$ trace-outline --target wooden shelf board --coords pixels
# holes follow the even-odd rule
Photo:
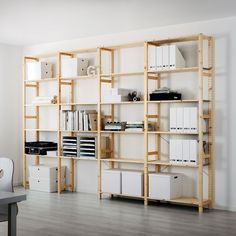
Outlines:
[[[153,71],[148,71],[149,76],[157,74],[170,73],[174,73],[189,72],[193,72],[198,71],[199,68],[197,67],[187,67],[185,68],[165,69]]]
[[[164,44],[176,43],[181,42],[193,41],[197,41],[199,39],[199,35],[191,35],[189,36],[176,37],[172,38],[165,39],[150,41],[148,41],[149,44],[158,46]]]
[[[25,107],[48,107],[52,106],[53,107],[58,106],[58,104],[25,104]]]
[[[23,130],[31,132],[35,131],[48,132],[56,132],[59,130],[55,129],[25,129]]]
[[[87,105],[85,106],[89,105],[94,106],[92,105],[97,106],[97,103],[62,103],[59,105],[64,106],[74,106],[72,105],[77,106],[84,106]]]
[[[57,81],[57,78],[45,78],[45,79],[31,80],[24,80],[25,83],[36,83],[34,82],[39,83],[48,82]]]
[[[80,160],[93,161],[97,161],[97,159],[96,158],[82,157],[68,156],[60,156],[60,158],[65,159],[69,159]]]
[[[82,76],[68,77],[61,77],[60,80],[63,81],[74,80],[89,79],[96,79],[97,77],[97,75],[84,75],[86,76]]]
[[[183,164],[179,163],[172,163],[168,161],[158,161],[154,160],[156,161],[149,161],[148,164],[155,165],[171,166],[176,167],[186,167],[197,168],[200,166],[192,164],[187,163],[189,164],[181,163]]]
[[[129,76],[144,75],[144,71],[140,72],[142,71],[138,72],[131,72],[117,73],[105,74],[101,74],[101,77],[114,77]]]
[[[101,131],[101,133],[106,133],[110,134],[108,133],[121,134],[144,134],[143,130],[142,132],[138,131],[134,132],[136,131],[130,132],[132,131],[103,131],[105,130]]]
[[[186,133],[188,132],[178,132],[164,131],[148,131],[148,134],[159,134],[174,135],[198,135],[198,132],[190,133],[191,132]]]
[[[86,131],[72,130],[60,130],[60,132],[67,132],[80,133],[96,133],[99,131]]]
[[[23,155],[28,156],[34,156],[34,157],[38,156],[44,158],[57,158],[58,156],[42,155],[39,155],[27,154],[26,153]]]
[[[138,163],[143,164],[144,162],[144,160],[140,159],[134,159],[118,158],[102,158],[101,161],[114,162],[130,163],[135,163],[140,164]]]
[[[101,194],[107,194],[117,196],[131,198],[135,198],[142,199],[145,197],[141,196],[133,196],[124,194],[120,194],[107,192],[101,192]]]
[[[191,100],[162,100],[148,101],[148,103],[152,104],[152,103],[156,104],[157,103],[197,103],[200,101],[193,99]]]
[[[110,102],[112,103],[108,102],[102,102],[101,105],[121,105],[125,104],[123,105],[130,104],[142,104],[145,102],[143,101],[124,101],[122,102],[116,102],[114,103]]]

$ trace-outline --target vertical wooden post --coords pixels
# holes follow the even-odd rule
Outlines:
[[[147,205],[148,203],[148,105],[147,101],[148,93],[148,44],[146,41],[144,44],[144,204]]]
[[[204,156],[203,147],[203,132],[202,128],[203,116],[203,38],[202,34],[199,35],[198,44],[198,159],[199,163],[198,172],[198,195],[199,213],[203,212],[203,154]]]
[[[102,172],[101,167],[102,169],[101,156],[101,72],[101,65],[102,61],[101,48],[99,48],[97,49],[98,65],[98,73],[97,77],[98,93],[98,101],[97,108],[98,112],[97,127],[97,147],[98,161],[97,159],[98,167],[98,191],[99,197],[101,200],[102,196],[101,181],[102,176]]]
[[[23,76],[22,80],[23,84],[22,83],[23,89],[23,135],[22,139],[23,143],[23,151],[22,149],[23,155],[23,185],[25,189],[26,187],[26,159],[25,150],[26,134],[26,130],[25,132],[26,126],[26,118],[25,120],[26,114],[26,109],[25,105],[26,101],[26,89],[25,85],[26,77],[26,59],[24,56],[23,61]]]
[[[161,134],[157,134],[156,137],[156,145],[157,151],[158,151],[156,156],[156,160],[160,160],[161,158]],[[157,103],[156,112],[157,110],[158,117],[156,129],[158,131],[160,131],[160,124],[161,114],[160,103]],[[160,87],[160,82],[161,78],[159,73],[157,78],[156,85],[156,89],[159,89]],[[161,167],[160,165],[156,165],[156,172],[160,172],[160,167]]]
[[[57,92],[57,104],[58,122],[57,136],[58,148],[58,184],[58,193],[60,194],[62,190],[62,186],[61,181],[62,183],[61,168],[61,136],[60,123],[60,119],[61,101],[61,56],[60,51],[57,56]]]
[[[208,78],[208,96],[209,102],[208,106],[209,112],[208,110],[209,118],[208,122],[209,128],[209,135],[208,139],[209,145],[209,156],[208,175],[208,192],[209,208],[212,208],[213,202],[213,133],[212,135],[213,131],[213,39],[211,36],[208,40],[208,68],[212,68],[209,71],[210,75]]]
[[[39,106],[36,105],[36,129],[40,129],[39,128],[39,118],[40,120],[39,113]],[[40,90],[39,92],[40,86],[38,82],[36,84],[36,96],[39,96],[40,94]],[[39,130],[37,130],[36,133],[36,141],[40,141],[40,134]],[[35,163],[35,165],[39,165],[40,163],[40,157],[38,156],[36,156]]]

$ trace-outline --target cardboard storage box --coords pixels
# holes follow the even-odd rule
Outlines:
[[[102,174],[102,192],[117,194],[121,194],[121,170],[111,169],[107,170],[104,170]]]
[[[53,77],[52,76],[52,64],[47,62],[29,62],[26,64],[27,80],[39,80],[49,78]]]
[[[67,78],[73,77],[87,75],[88,59],[78,58],[66,58],[61,61],[61,77],[65,77],[63,78],[69,77]]]
[[[149,176],[149,198],[157,199],[162,200],[169,200],[181,197],[182,195],[183,180],[183,176],[182,174],[170,173],[150,173]]]
[[[129,170],[122,170],[122,194],[130,196],[135,196],[139,197],[143,196],[143,171]]]

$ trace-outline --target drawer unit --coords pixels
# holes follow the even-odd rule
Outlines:
[[[29,188],[30,190],[46,192],[56,192],[58,188],[58,181],[55,179],[51,180],[43,178],[35,178],[29,177]],[[62,178],[62,186],[66,185],[65,184],[65,178]]]
[[[149,197],[154,199],[165,200],[169,200],[181,197],[182,196],[183,180],[183,176],[182,174],[168,173],[150,173],[149,176]]]
[[[143,173],[142,171],[130,170],[122,170],[122,194],[127,195],[140,197],[143,196]]]
[[[58,168],[53,166],[39,165],[31,165],[33,166],[29,166],[29,177],[34,178],[40,178],[44,179],[57,180],[58,178]],[[66,178],[65,177],[66,172],[65,174],[66,167],[64,166],[62,166],[62,178]]]
[[[112,193],[117,194],[121,194],[121,171],[119,170],[114,169],[110,169],[108,170],[104,170],[102,176],[102,192]]]

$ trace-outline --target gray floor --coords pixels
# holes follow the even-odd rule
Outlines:
[[[126,235],[130,236],[159,235],[163,236],[170,235],[183,236],[188,235],[193,236],[198,235],[215,235],[213,236],[224,235],[230,236],[236,235],[236,213],[212,210],[199,215],[196,209],[187,207],[171,206],[163,204],[159,205],[152,205],[145,208],[141,201],[133,201],[121,199],[104,199],[100,201],[97,196],[92,194],[66,193],[61,195],[44,193],[40,192],[27,191],[28,197],[27,201],[19,204],[18,227],[18,236],[73,236],[77,235],[86,236],[111,236]],[[7,223],[0,223],[0,235],[3,236],[7,235]],[[23,191],[20,188],[16,191]]]

